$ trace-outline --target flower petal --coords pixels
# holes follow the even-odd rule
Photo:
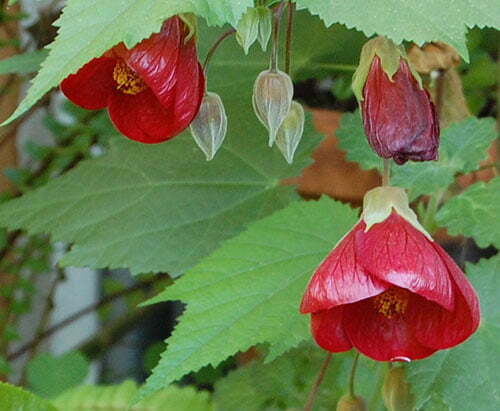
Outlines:
[[[178,67],[180,50],[184,47],[182,31],[184,23],[178,18],[174,17],[165,22],[160,33],[153,34],[150,38],[144,40],[130,51],[126,60],[127,64],[136,72],[151,89],[163,106],[168,107],[173,105],[175,97],[175,87],[178,80]],[[198,63],[196,56],[192,66],[196,66]],[[192,81],[196,83],[198,76],[191,78]]]
[[[130,139],[144,143],[158,143],[167,140],[175,135],[173,127],[175,123],[173,119],[173,113],[169,110],[163,107],[149,88],[144,91],[135,95],[128,95],[120,92],[114,93],[111,97],[109,107],[109,114],[113,123],[119,131]]]
[[[424,358],[435,352],[435,350],[424,346],[416,340],[404,316],[398,315],[392,318],[388,318],[384,315],[378,312],[374,307],[374,300],[372,298],[344,306],[344,314],[343,323],[345,332],[352,345],[362,353],[367,356],[375,360],[380,361],[414,360]]]
[[[449,310],[453,309],[454,300],[453,285],[449,275],[448,270],[441,257],[436,251],[432,242],[428,240],[424,234],[417,230],[409,223],[394,211],[384,222],[373,225],[366,233],[361,230],[358,231],[355,239],[356,255],[362,256],[361,263],[367,272],[383,281],[409,290],[439,304]]]
[[[480,318],[479,302],[475,292],[465,276],[460,269],[444,250],[439,245],[435,244],[436,251],[439,253],[446,265],[455,284],[455,308],[451,312],[429,301],[422,298],[408,311],[408,321],[411,325],[414,333],[419,342],[429,347],[436,349],[442,349],[454,346],[462,342],[475,332],[479,324]]]
[[[324,349],[331,352],[342,352],[350,350],[352,346],[343,329],[342,323],[343,313],[343,307],[337,307],[330,309],[317,312],[311,314],[311,332],[317,344]]]
[[[356,234],[363,230],[364,223],[358,223],[340,242],[325,259],[318,268],[310,281],[302,300],[300,311],[302,313],[316,312],[322,310],[327,310],[335,306],[358,301],[378,294],[388,289],[389,285],[372,276],[360,265],[359,256],[355,253],[354,241]]]
[[[113,79],[113,71],[117,61],[113,58],[103,57],[93,59],[78,70],[78,72],[67,77],[61,84],[61,90],[68,99],[79,106],[89,110],[95,110],[107,107],[110,95],[114,94],[115,86],[115,82]]]

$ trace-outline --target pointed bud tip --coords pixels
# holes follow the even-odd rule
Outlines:
[[[366,411],[367,407],[365,402],[363,398],[359,396],[351,396],[350,394],[346,394],[340,398],[337,404],[336,411]]]

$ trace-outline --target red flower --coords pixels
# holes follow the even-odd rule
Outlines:
[[[393,158],[396,163],[403,164],[408,160],[421,161],[436,160],[438,156],[439,138],[439,124],[434,106],[427,91],[420,86],[411,71],[405,59],[401,58],[399,62],[399,68],[391,79],[384,70],[379,57],[374,56],[363,90],[363,98],[361,105],[364,127],[369,142],[374,151],[383,158]]]
[[[68,76],[61,84],[61,89],[68,99],[85,109],[94,110],[107,107],[112,121],[118,130],[130,139],[146,143],[157,143],[170,139],[184,130],[197,114],[205,91],[205,83],[203,71],[197,59],[195,39],[186,39],[188,28],[179,17],[172,17],[164,23],[161,32],[153,35],[129,50],[121,43],[105,53],[102,57],[95,58],[85,65],[75,74]]]
[[[300,307],[301,313],[311,313],[311,327],[313,336],[319,346],[331,352],[342,352],[354,347],[367,356],[379,361],[412,360],[427,357],[437,350],[452,347],[462,342],[477,329],[480,317],[477,297],[472,287],[460,269],[441,247],[433,241],[417,222],[413,212],[399,200],[391,201],[396,197],[402,198],[401,189],[387,187],[373,190],[365,196],[365,210],[362,219],[339,243],[316,270],[307,288]]]

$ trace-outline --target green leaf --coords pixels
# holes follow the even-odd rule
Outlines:
[[[27,74],[32,73],[38,71],[42,62],[44,61],[48,54],[47,50],[43,49],[44,50],[37,50],[35,51],[13,56],[0,61],[0,74]]]
[[[309,337],[308,317],[299,314],[298,309],[304,289],[313,271],[334,245],[357,221],[357,211],[343,204],[325,198],[318,202],[304,202],[294,203],[284,210],[251,225],[246,232],[228,242],[152,301],[181,300],[186,303],[187,307],[171,337],[167,340],[168,348],[141,392],[141,398],[157,390],[188,373],[208,364],[216,365],[232,354],[260,343],[269,343],[272,359]]]
[[[304,408],[309,393],[327,353],[311,344],[303,344],[299,347],[268,364],[258,361],[231,372],[226,378],[219,380],[215,386],[214,399],[215,410],[223,411],[228,410],[249,411],[274,410],[280,409],[297,410]],[[354,356],[352,352],[343,354],[334,354],[325,375],[325,379],[319,389],[315,404],[315,411],[324,411],[335,410],[337,401],[348,391],[348,382]],[[385,370],[384,364],[373,361],[361,356],[356,374],[356,394],[362,396],[366,401],[370,411],[384,410],[380,393],[380,388],[376,385]]]
[[[288,166],[277,149],[268,149],[266,142],[266,131],[254,116],[251,101],[252,85],[259,72],[267,67],[268,57],[255,47],[242,65],[243,52],[232,37],[222,44],[211,64],[207,89],[217,92],[224,102],[229,120],[228,137],[214,161],[207,163],[190,136],[184,135],[160,145],[144,145],[120,139],[113,144],[108,154],[82,164],[64,177],[51,181],[44,187],[0,207],[0,225],[26,229],[32,232],[46,232],[52,234],[52,239],[76,243],[63,261],[65,265],[120,268],[127,267],[135,273],[163,271],[175,276],[185,271],[211,252],[224,240],[238,234],[249,223],[284,207],[297,197],[292,188],[281,185],[281,180],[298,174],[311,161],[310,155],[318,140],[308,120],[293,166]],[[315,55],[309,44],[299,43],[293,51],[298,60],[297,71],[308,64],[313,68]],[[303,29],[322,36],[329,32],[319,19],[299,13],[296,20],[304,23]],[[200,48],[203,53],[221,33],[217,30],[201,27]],[[324,53],[326,46],[321,46],[317,53]]]
[[[500,247],[500,213],[499,209],[500,199],[500,177],[497,177],[487,183],[479,182],[471,186],[464,192],[446,202],[436,215],[436,220],[440,226],[446,227],[451,235],[457,235],[461,234],[474,239],[480,247],[486,247],[490,245]]]
[[[70,352],[60,356],[56,356],[46,353],[42,353],[38,355],[29,362],[27,366],[27,380],[30,388],[34,393],[43,397],[54,397],[68,389],[76,386],[82,383],[86,377],[89,371],[89,362],[80,352]]]
[[[344,24],[349,28],[354,27],[362,31],[368,36],[375,34],[384,35],[399,43],[404,40],[416,42],[419,46],[426,42],[437,41],[442,41],[456,48],[465,60],[469,60],[465,36],[467,27],[477,26],[482,27],[487,26],[500,28],[500,9],[496,0],[483,0],[479,2],[472,0],[424,0],[417,2],[410,0],[352,0],[347,2],[340,0],[295,0],[299,8],[308,8],[311,13],[319,15],[327,25],[338,23]]]
[[[114,386],[81,386],[66,392],[57,397],[53,402],[61,411],[79,411],[84,410],[88,411],[115,410],[146,411],[212,411],[212,407],[209,393],[204,391],[197,391],[192,387],[179,388],[181,387],[171,386],[149,398],[129,408],[131,401],[137,392],[137,385],[132,381],[125,381],[124,383]]]
[[[229,0],[176,0],[162,1],[140,0],[106,0],[105,4],[100,0],[69,0],[61,16],[55,23],[59,28],[55,41],[48,46],[49,53],[25,98],[13,114],[4,124],[12,121],[24,113],[46,93],[70,74],[75,72],[94,57],[98,57],[116,44],[123,42],[130,48],[143,39],[149,37],[152,33],[160,31],[163,21],[175,14],[191,12],[206,18],[210,24],[218,24],[229,23],[235,25],[245,10],[253,5],[253,0],[241,0],[237,2]]]
[[[415,162],[409,162],[402,166],[392,165],[391,184],[407,188],[412,200],[423,194],[429,194],[439,189],[443,189],[453,183],[456,173],[468,173],[478,169],[479,163],[487,158],[487,151],[492,142],[496,138],[495,123],[493,119],[489,118],[478,119],[474,117],[470,117],[459,123],[453,124],[442,131],[439,155],[439,160],[419,163]],[[371,149],[367,141],[359,112],[344,114],[341,120],[340,127],[336,133],[339,139],[341,148],[347,151],[347,160],[358,162],[363,169],[381,168],[382,161]]]
[[[18,387],[6,383],[0,382],[0,391],[1,409],[4,411],[57,411],[57,409],[47,401],[32,394]]]
[[[500,298],[500,256],[496,256],[488,260],[482,260],[476,265],[467,265],[467,271],[480,299],[482,311],[482,317],[479,329],[468,341],[459,346],[449,350],[442,351],[425,360],[417,361],[408,368],[408,377],[417,400],[417,408],[432,409],[437,408],[427,408],[427,403],[430,399],[446,404],[448,410],[459,411],[465,408],[484,411],[497,411],[500,403],[500,368],[497,360],[500,356],[500,310],[498,302]]]

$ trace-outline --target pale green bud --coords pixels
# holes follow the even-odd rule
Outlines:
[[[289,113],[293,96],[293,84],[289,76],[284,72],[277,70],[278,71],[265,70],[259,74],[254,85],[253,96],[253,106],[257,117],[267,129],[269,133],[269,146],[273,145],[276,139],[277,133],[279,128]]]
[[[291,107],[289,113],[278,131],[276,139],[276,144],[288,163],[292,164],[295,152],[299,144],[303,134],[305,121],[305,114],[302,105],[297,102],[292,101]]]
[[[385,377],[382,393],[385,406],[386,406],[389,411],[413,411],[415,408],[415,400],[405,376],[405,369],[402,367],[394,367],[389,369]]]
[[[347,394],[342,397],[337,404],[336,411],[366,411],[367,409],[365,402],[361,397],[357,396],[353,397]]]
[[[272,12],[269,8],[265,7],[258,7],[257,9],[259,16],[258,39],[259,42],[263,51],[267,50],[267,45],[270,39],[272,31],[272,21],[273,17]]]
[[[259,32],[259,11],[255,8],[249,8],[245,14],[241,18],[237,26],[236,37],[237,41],[241,46],[246,54],[248,54],[249,49],[251,46],[257,39]]]
[[[203,99],[200,109],[197,115],[190,125],[190,131],[196,143],[205,154],[208,162],[212,159],[222,144],[226,135],[227,129],[227,118],[222,100],[216,93],[211,92],[207,92]]]

